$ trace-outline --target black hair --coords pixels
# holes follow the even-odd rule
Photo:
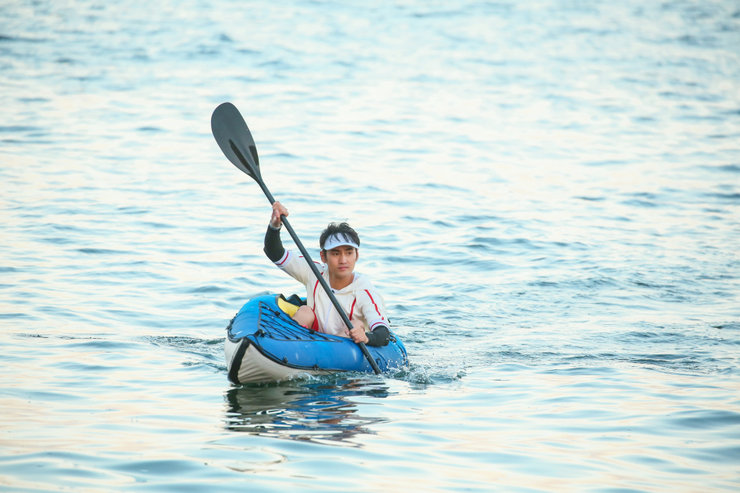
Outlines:
[[[346,240],[350,240],[360,246],[360,238],[356,231],[346,222],[341,223],[330,223],[323,231],[320,236],[319,241],[321,249],[324,250],[324,245],[327,239],[331,236],[337,234],[341,235]]]

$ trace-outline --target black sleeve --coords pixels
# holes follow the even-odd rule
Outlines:
[[[390,333],[388,327],[381,325],[379,325],[371,332],[366,333],[368,340],[367,345],[372,346],[385,346],[389,343],[390,339]]]
[[[264,252],[271,261],[276,262],[280,260],[285,253],[285,251],[280,238],[280,228],[276,229],[269,225],[268,226],[265,236],[264,245]]]

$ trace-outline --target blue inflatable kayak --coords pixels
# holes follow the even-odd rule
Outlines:
[[[372,368],[357,345],[350,339],[309,330],[295,323],[288,314],[291,306],[281,295],[269,294],[251,299],[240,309],[227,328],[225,351],[229,380],[236,384],[280,381],[300,376],[352,371],[361,372],[373,372]],[[367,346],[368,351],[382,372],[406,368],[408,364],[407,352],[401,340],[391,330],[391,341],[387,346],[377,347]]]

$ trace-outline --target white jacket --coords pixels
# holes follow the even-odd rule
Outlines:
[[[317,320],[319,331],[330,334],[346,337],[346,325],[335,308],[304,257],[287,249],[282,258],[274,263],[281,269],[306,286],[307,296],[307,305],[313,310]],[[339,303],[350,319],[356,317],[363,321],[366,331],[371,331],[379,325],[390,327],[382,298],[377,292],[368,278],[355,271],[353,282],[341,290],[332,290]],[[324,264],[316,263],[319,271],[329,285],[328,270]]]

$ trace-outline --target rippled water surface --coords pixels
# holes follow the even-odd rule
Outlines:
[[[740,6],[732,1],[351,2],[120,2],[14,1],[0,2],[0,218],[0,488],[4,491],[693,491],[736,491],[740,486],[740,137]],[[256,293],[301,291],[267,261],[260,248],[270,206],[256,184],[228,163],[210,134],[210,112],[224,100],[238,105],[256,138],[265,180],[275,196],[290,208],[293,225],[314,254],[320,229],[330,220],[350,220],[364,242],[358,266],[385,295],[395,329],[409,350],[409,370],[382,376],[349,374],[249,388],[229,385],[223,354],[224,326],[245,300]]]

